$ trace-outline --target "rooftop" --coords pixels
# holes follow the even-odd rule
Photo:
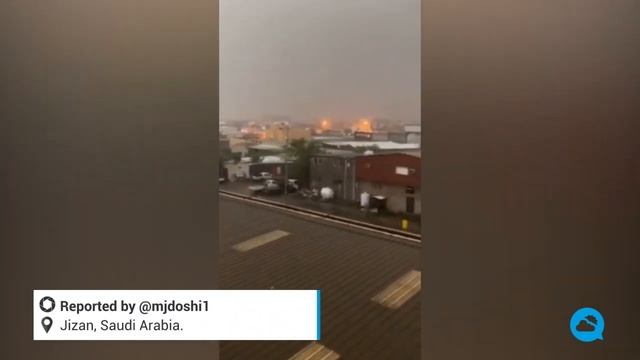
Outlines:
[[[281,151],[284,149],[281,145],[265,143],[260,143],[262,144],[258,144],[250,146],[250,148],[256,150],[275,151]]]
[[[335,149],[327,149],[327,151],[321,153],[317,153],[311,156],[314,157],[319,157],[340,158],[344,158],[348,159],[353,158],[359,155],[361,155],[351,151]]]
[[[417,124],[419,125],[405,125],[404,127],[404,131],[409,132],[417,132],[417,133],[421,132],[421,125]]]
[[[414,296],[405,302],[389,301],[389,286],[398,282],[419,279],[420,262],[420,248],[391,241],[364,231],[358,231],[265,207],[222,197],[219,206],[225,209],[220,216],[220,251],[221,289],[322,289],[322,334],[317,346],[308,341],[263,341],[257,342],[235,341],[222,341],[220,347],[220,357],[226,359],[287,359],[308,347],[321,346],[345,359],[418,359],[420,355],[420,296]],[[261,244],[255,239],[265,239],[265,235],[277,239],[265,244],[251,248],[251,244]],[[235,250],[233,246],[244,242],[243,249],[250,248],[246,251]]]
[[[341,148],[341,147],[362,148],[376,147],[381,150],[405,150],[420,149],[420,144],[409,144],[399,143],[391,141],[326,141],[322,143],[328,146],[330,146]]]

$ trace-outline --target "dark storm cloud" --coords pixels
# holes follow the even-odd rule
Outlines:
[[[298,119],[319,116],[331,116],[346,119],[361,116],[384,116],[410,122],[419,122],[420,96],[419,0],[378,1],[368,0],[327,0],[323,1],[301,0],[220,0],[220,93],[221,119],[250,118],[270,114],[286,114]]]

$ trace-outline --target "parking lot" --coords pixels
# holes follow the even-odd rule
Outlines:
[[[287,195],[281,194],[252,194],[258,197],[262,197],[271,200],[327,213],[373,224],[387,227],[395,229],[402,229],[402,220],[408,220],[408,231],[417,234],[421,233],[420,215],[406,215],[387,213],[374,213],[363,211],[356,204],[333,201],[322,201],[305,198],[294,192]],[[247,181],[226,182],[220,185],[220,189],[231,192],[243,195],[252,195],[249,187],[261,183],[245,180]]]

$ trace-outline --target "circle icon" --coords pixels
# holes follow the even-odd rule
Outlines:
[[[578,309],[572,316],[569,324],[572,335],[578,340],[582,342],[592,342],[596,340],[604,340],[603,335],[605,324],[604,318],[599,311],[593,308],[585,307],[584,308]]]
[[[51,312],[55,307],[55,303],[54,299],[48,296],[46,296],[41,299],[39,304],[42,311],[47,312]]]

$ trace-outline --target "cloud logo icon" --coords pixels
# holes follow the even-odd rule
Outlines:
[[[582,332],[590,332],[595,331],[595,326],[585,320],[581,320],[577,326],[576,325],[576,330]]]
[[[598,310],[591,308],[586,308],[586,307],[577,310],[572,316],[569,324],[572,335],[578,340],[582,342],[592,342],[596,340],[603,340],[604,324],[604,318]]]

